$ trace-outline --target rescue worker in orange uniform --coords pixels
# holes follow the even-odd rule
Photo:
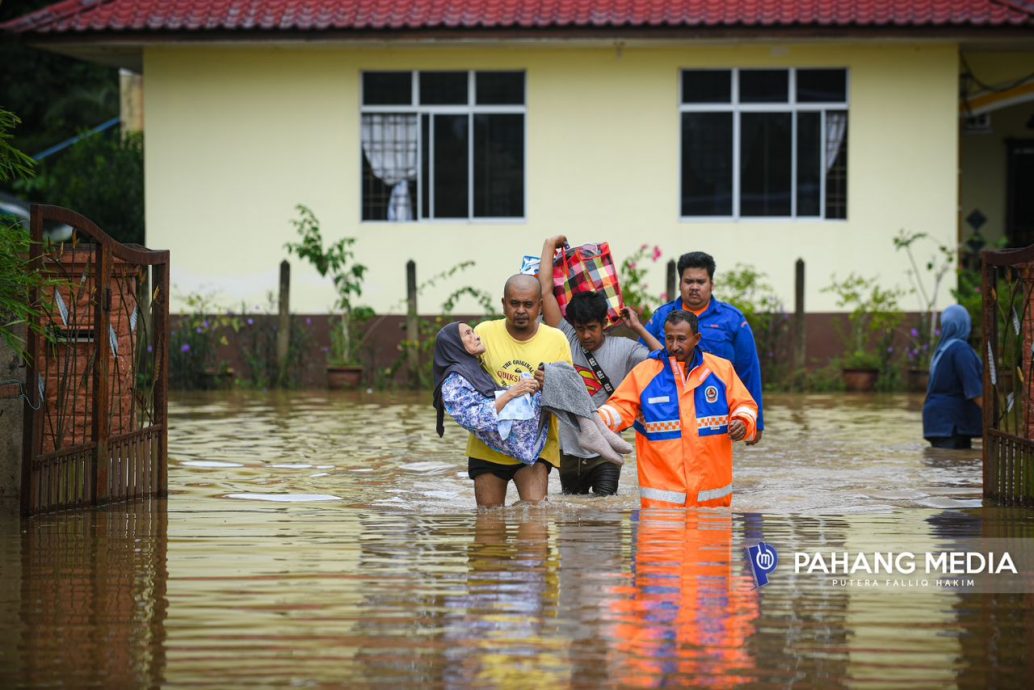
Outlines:
[[[642,507],[729,506],[732,500],[733,462],[732,442],[754,437],[758,412],[756,404],[729,361],[702,351],[699,347],[701,338],[696,315],[678,309],[671,312],[665,321],[665,349],[655,352],[634,368],[597,413],[614,432],[635,425],[636,431],[637,463]]]

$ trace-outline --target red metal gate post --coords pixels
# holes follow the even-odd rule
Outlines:
[[[157,477],[157,486],[153,488],[158,496],[164,497],[168,496],[168,379],[169,354],[168,343],[169,334],[170,276],[170,266],[167,262],[153,265],[152,278],[156,287],[153,303],[160,305],[157,309],[152,308],[152,313],[157,314],[154,330],[155,346],[155,391],[154,406],[157,423],[163,428],[158,440]]]
[[[112,258],[109,247],[99,242],[95,247],[96,257],[95,299],[94,324],[96,354],[94,366],[94,406],[92,418],[92,438],[95,445],[93,455],[91,504],[96,505],[106,501],[109,495],[108,468],[110,461],[108,450],[109,426],[109,360],[111,345],[109,338],[111,295],[110,287]]]

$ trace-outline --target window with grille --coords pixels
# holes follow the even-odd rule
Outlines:
[[[480,71],[424,71],[416,72],[365,72],[362,76],[361,150],[363,220],[400,222],[440,219],[522,219],[525,213],[525,76],[523,72]]]
[[[689,218],[700,217],[750,218],[759,217],[847,219],[847,128],[848,124],[847,69],[726,69],[722,70],[682,70],[680,87],[681,153],[680,216]]]

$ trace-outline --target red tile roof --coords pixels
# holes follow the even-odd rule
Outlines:
[[[450,29],[742,28],[955,27],[1032,27],[1033,0],[722,0],[65,0],[2,25],[7,31],[40,35],[120,33],[289,31],[293,32],[433,30]]]

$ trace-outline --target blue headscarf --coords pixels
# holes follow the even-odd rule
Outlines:
[[[965,308],[956,304],[948,307],[941,313],[941,333],[940,340],[932,358],[930,369],[930,379],[933,380],[936,368],[942,356],[952,344],[959,341],[964,342],[968,340],[971,332],[971,317]]]

